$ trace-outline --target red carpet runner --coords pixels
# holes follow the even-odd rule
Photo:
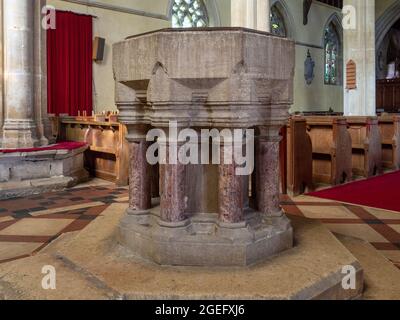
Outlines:
[[[370,207],[383,209],[400,212],[400,171],[391,173],[361,181],[354,182],[329,189],[308,194],[311,196],[327,199]]]
[[[12,149],[0,149],[0,154],[3,153],[11,153],[22,152],[26,153],[33,152],[41,151],[60,150],[73,150],[78,149],[88,144],[81,142],[60,142],[58,143],[53,145],[41,147],[33,148]]]

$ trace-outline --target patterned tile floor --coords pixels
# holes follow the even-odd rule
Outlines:
[[[9,261],[29,256],[38,252],[49,243],[64,233],[82,230],[112,203],[117,202],[128,202],[128,192],[126,187],[116,188],[113,184],[96,181],[91,184],[85,185],[65,191],[0,201],[0,263]]]
[[[49,243],[64,233],[82,230],[108,207],[113,202],[128,202],[128,192],[126,187],[118,188],[111,184],[98,180],[66,191],[45,194],[23,198],[0,201],[0,264],[9,261],[29,256],[38,252]],[[322,221],[332,232],[362,239],[369,242],[400,269],[400,213],[351,205],[305,196],[297,197],[293,199],[287,196],[282,196],[282,206],[289,215],[301,216]]]
[[[400,269],[400,213],[342,203],[306,196],[300,196],[292,199],[286,195],[281,198],[282,207],[290,215],[296,215],[319,220],[323,223],[334,233],[358,238],[368,242]]]

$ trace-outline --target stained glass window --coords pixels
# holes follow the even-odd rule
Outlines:
[[[340,44],[339,36],[338,34],[335,25],[331,22],[325,30],[325,69],[325,84],[335,85],[339,84],[339,66]]]
[[[172,8],[172,27],[177,28],[204,27],[208,26],[208,18],[206,8],[202,0],[174,0]]]
[[[287,32],[283,16],[282,15],[278,8],[274,4],[271,8],[270,14],[271,32],[273,34],[278,36],[287,37]]]

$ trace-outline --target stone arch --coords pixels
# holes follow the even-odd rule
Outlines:
[[[378,19],[376,23],[376,46],[378,49],[381,45],[385,37],[390,30],[393,26],[399,19],[400,15],[400,2],[397,1],[391,5]]]
[[[202,0],[206,8],[210,27],[220,27],[221,25],[221,20],[219,10],[217,3],[218,0]],[[171,21],[172,17],[172,9],[174,2],[174,0],[168,0],[167,13],[168,20]]]
[[[398,20],[399,22],[400,12],[400,2],[398,0],[386,9],[386,10],[378,19],[376,23],[376,62],[376,70],[377,78],[385,78],[387,70],[386,61],[388,47],[389,41],[389,33],[391,29]]]
[[[287,33],[287,37],[291,39],[296,39],[295,28],[294,29],[295,24],[294,19],[285,0],[271,0],[270,5],[272,6],[276,6],[276,7],[284,18],[285,25]]]

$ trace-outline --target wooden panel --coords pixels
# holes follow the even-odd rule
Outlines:
[[[395,113],[400,112],[400,79],[394,79],[392,80],[378,80],[377,83],[377,110],[383,110],[384,112]]]
[[[112,181],[121,186],[128,185],[129,155],[129,149],[128,144],[125,138],[127,130],[125,126],[119,123],[111,122],[99,122],[92,119],[86,121],[80,118],[66,117],[59,120],[60,126],[58,135],[59,140],[80,141],[88,143],[89,147],[85,154],[85,161],[88,171],[94,176],[107,180]]]
[[[287,126],[283,126],[280,131],[280,135],[282,139],[280,143],[280,164],[281,190],[282,194],[287,194],[288,188],[288,170],[287,166],[288,156],[287,150],[288,142],[287,130]]]
[[[393,168],[398,170],[399,168],[400,170],[400,116],[395,116],[393,117],[394,127],[393,148]]]
[[[307,127],[306,120],[301,117],[292,117],[287,128],[287,181],[288,189],[291,195],[296,196],[313,190],[313,177],[312,175],[313,169],[312,146],[310,137],[307,133]]]
[[[379,125],[382,141],[382,164],[384,168],[396,170],[400,169],[400,145],[399,147],[400,139],[400,116],[390,116],[388,115],[379,117]]]
[[[378,117],[347,117],[347,121],[349,126],[348,132],[349,131],[352,141],[352,152],[353,174],[365,177],[370,177],[382,173],[382,139],[378,124]]]
[[[308,134],[311,136],[313,155],[313,178],[315,183],[325,183],[335,185],[350,181],[352,180],[351,139],[347,129],[347,123],[345,118],[341,117],[317,116],[306,117]]]
[[[357,88],[357,78],[356,63],[352,60],[351,60],[347,63],[346,68],[346,89],[351,90],[353,90]]]

